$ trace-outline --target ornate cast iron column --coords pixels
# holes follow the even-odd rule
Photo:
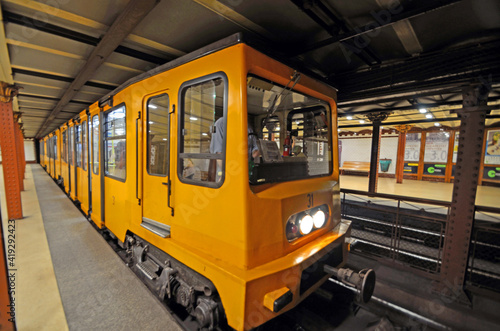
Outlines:
[[[16,126],[19,124],[14,121],[12,102],[13,97],[17,95],[18,91],[18,87],[14,85],[10,85],[4,82],[0,82],[0,144],[2,152],[2,162],[6,196],[8,217],[10,219],[18,219],[22,218],[21,191],[20,178],[22,178],[20,171],[18,155],[18,135]]]

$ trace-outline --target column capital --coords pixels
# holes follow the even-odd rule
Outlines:
[[[366,117],[369,121],[374,122],[381,122],[387,119],[391,112],[386,112],[383,111],[379,112],[374,112],[366,114]]]
[[[412,129],[413,127],[413,125],[403,124],[405,125],[398,125],[394,127],[401,133],[406,133]]]
[[[5,82],[0,82],[0,102],[7,103],[13,102],[12,101],[13,97],[15,97],[18,93],[18,91],[21,87],[18,86],[14,84],[14,85],[9,84]]]

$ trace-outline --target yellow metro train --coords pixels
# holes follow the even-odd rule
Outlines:
[[[358,287],[365,301],[373,293],[374,275],[371,271],[358,274],[346,269],[338,269],[346,263],[350,223],[341,222],[340,209],[335,90],[327,85],[296,71],[249,46],[239,33],[192,53],[184,56],[128,81],[40,141],[41,164],[97,227],[108,232],[128,254],[131,267],[162,300],[185,310],[201,329],[217,329],[223,325],[239,330],[253,329],[295,306],[333,275],[345,282]]]

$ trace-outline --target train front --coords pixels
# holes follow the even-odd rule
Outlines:
[[[351,223],[341,221],[340,208],[336,111],[333,90],[318,82],[293,71],[274,66],[274,75],[270,75],[268,70],[255,70],[247,76],[248,163],[249,181],[247,238],[248,242],[247,265],[249,271],[246,288],[245,329],[251,329],[294,307],[330,277],[334,276],[345,282],[358,287],[366,301],[372,294],[375,280],[373,272],[359,274],[342,268],[346,261],[349,246],[345,241],[350,235]],[[281,72],[281,77],[275,74]]]

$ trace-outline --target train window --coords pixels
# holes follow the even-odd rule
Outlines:
[[[82,146],[81,143],[81,126],[79,125],[78,124],[75,128],[75,143],[76,151],[75,155],[76,167],[81,167]]]
[[[218,187],[222,185],[224,179],[226,140],[225,134],[226,130],[227,94],[227,77],[222,74],[215,74],[205,78],[186,83],[181,89],[181,116],[179,156],[178,174],[183,182],[213,187]]]
[[[124,104],[110,110],[105,113],[104,131],[105,143],[104,163],[105,175],[125,182],[126,176],[126,110]]]
[[[40,150],[41,151],[40,154],[43,155],[44,155],[44,143],[41,139],[39,142]]]
[[[247,80],[247,102],[249,139],[248,140],[249,178],[251,184],[259,184],[273,182],[279,182],[327,175],[332,173],[333,168],[331,118],[331,111],[327,102],[306,95],[293,90],[294,83],[289,83],[286,88],[272,82],[250,75]]]
[[[53,142],[54,160],[57,160],[57,136],[54,136],[53,138]]]
[[[147,152],[148,166],[147,172],[152,175],[166,176],[168,173],[169,151],[169,98],[167,94],[163,94],[149,99],[147,105],[147,144],[148,148]]]
[[[67,131],[63,131],[62,134],[62,153],[61,157],[62,161],[67,162]]]
[[[74,159],[73,155],[74,145],[74,126],[71,126],[69,129],[69,141],[68,156],[69,162],[71,166],[74,166]]]
[[[95,114],[92,118],[92,160],[93,170],[94,174],[98,175],[99,171],[99,116]]]
[[[87,151],[88,153],[87,146],[87,122],[85,121],[84,120],[81,126],[82,128],[82,167],[85,172],[87,169]]]

